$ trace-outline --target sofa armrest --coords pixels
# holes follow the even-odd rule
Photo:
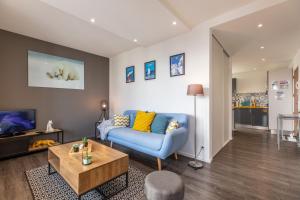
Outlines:
[[[170,155],[176,152],[185,144],[188,137],[188,129],[184,127],[179,127],[181,128],[176,129],[169,133],[166,133],[162,147],[160,151],[160,158],[164,159],[168,157]]]

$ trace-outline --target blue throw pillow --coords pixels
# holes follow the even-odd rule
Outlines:
[[[129,127],[132,128],[133,127],[136,116],[136,113],[130,113],[129,118],[130,122]]]
[[[154,119],[151,126],[151,132],[161,134],[165,134],[166,129],[169,121],[168,117],[167,117],[163,115],[159,115],[158,113]]]

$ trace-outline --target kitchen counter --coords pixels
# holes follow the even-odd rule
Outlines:
[[[268,109],[268,107],[266,106],[240,106],[238,107],[233,107],[233,109],[250,109],[248,108],[253,109]]]

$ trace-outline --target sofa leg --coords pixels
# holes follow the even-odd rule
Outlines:
[[[178,155],[176,151],[174,154],[175,161],[176,160],[178,160]]]
[[[111,140],[110,142],[110,146],[112,149],[113,145],[113,142]]]
[[[158,169],[160,172],[162,168],[161,165],[161,159],[159,158],[157,158]]]

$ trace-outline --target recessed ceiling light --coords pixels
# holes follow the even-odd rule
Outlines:
[[[91,23],[95,23],[95,18],[91,18],[90,21]]]
[[[263,24],[261,23],[257,25],[258,28],[262,28],[263,26]]]
[[[264,49],[265,47],[264,46],[260,46],[260,49]]]
[[[257,68],[253,68],[253,70],[257,70]]]
[[[177,25],[177,23],[178,22],[174,21],[173,20],[172,25]]]
[[[137,39],[133,39],[134,42],[138,42],[138,40]]]
[[[260,59],[264,62],[267,60],[264,58]]]

